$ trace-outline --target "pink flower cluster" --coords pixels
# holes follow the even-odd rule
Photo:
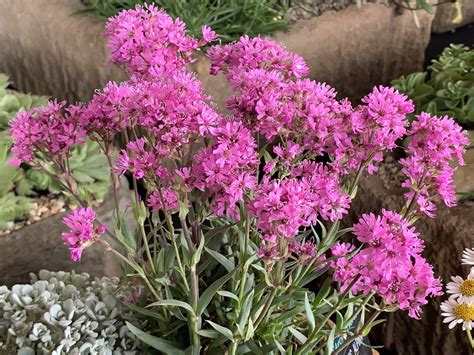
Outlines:
[[[210,135],[213,139],[213,143],[209,146],[198,151],[195,157],[195,163],[192,168],[193,186],[202,191],[207,191],[214,200],[212,207],[213,211],[218,215],[226,214],[238,220],[239,216],[237,205],[238,202],[244,201],[244,192],[255,189],[257,183],[256,175],[259,161],[256,151],[256,142],[248,130],[239,122],[227,121],[223,119],[217,127],[210,130]]]
[[[82,208],[74,210],[71,214],[63,218],[63,222],[70,228],[70,231],[62,233],[62,238],[66,245],[70,247],[72,261],[76,261],[80,260],[83,250],[85,249],[93,243],[106,231],[106,227],[102,225],[95,227],[94,224],[96,217],[96,213],[90,208]]]
[[[339,257],[330,264],[334,271],[334,280],[342,283],[344,288],[348,287],[353,280],[357,280],[352,287],[352,292],[368,294],[374,292],[383,298],[388,304],[396,304],[402,309],[408,310],[410,317],[419,318],[422,305],[426,304],[428,296],[438,296],[442,294],[440,280],[434,277],[432,268],[421,255],[424,245],[415,228],[410,226],[408,221],[395,212],[383,210],[381,217],[373,214],[365,214],[354,227],[354,233],[360,243],[367,245],[350,259],[349,254],[356,248],[349,243],[338,244],[332,248],[333,255]]]
[[[191,54],[201,46],[217,38],[216,34],[207,26],[203,26],[203,39],[199,42],[192,37],[186,35],[185,23],[179,19],[174,20],[162,10],[153,5],[146,5],[132,10],[123,11],[108,20],[105,34],[108,38],[108,46],[110,53],[110,62],[120,64],[124,64],[130,72],[142,75],[157,77],[184,70],[186,66],[192,59]]]
[[[335,169],[343,174],[368,166],[370,172],[375,170],[374,162],[381,162],[383,151],[396,147],[395,142],[405,134],[407,124],[406,115],[412,112],[414,108],[411,100],[391,88],[379,87],[363,99],[363,104],[354,109],[347,100],[337,101],[335,90],[326,84],[319,83],[303,78],[308,71],[303,59],[288,52],[276,43],[268,39],[242,37],[240,41],[221,47],[214,47],[207,53],[212,63],[211,73],[225,71],[235,93],[227,102],[228,107],[238,119],[242,120],[249,129],[263,135],[268,142],[278,137],[300,143],[301,151],[313,157],[327,153],[331,158]]]
[[[469,141],[465,131],[452,119],[447,116],[441,117],[431,116],[426,113],[421,113],[413,123],[409,135],[411,139],[406,150],[409,156],[400,161],[403,167],[403,171],[407,178],[402,185],[410,190],[406,195],[409,201],[413,200],[417,203],[419,210],[431,218],[435,217],[435,201],[444,201],[445,205],[449,207],[456,205],[455,187],[452,180],[455,169],[448,164],[456,158],[459,164],[464,165],[462,156]]]
[[[12,149],[13,157],[11,161],[12,164],[18,166],[22,163],[34,162],[36,153],[41,153],[45,156],[54,161],[70,154],[69,149],[76,144],[82,144],[86,135],[86,131],[79,125],[80,109],[78,106],[70,106],[65,108],[66,102],[61,102],[51,101],[47,106],[26,111],[20,112],[10,123],[10,133],[14,140]]]
[[[294,169],[292,177],[279,180],[271,180],[267,174],[258,186],[253,200],[249,205],[249,212],[257,218],[257,225],[264,233],[263,239],[270,243],[275,243],[281,238],[291,239],[295,237],[301,227],[306,227],[317,222],[318,217],[334,221],[339,219],[347,212],[350,201],[349,196],[341,191],[337,175],[330,173],[328,169],[321,164],[307,162],[303,162]]]
[[[281,74],[286,78],[294,77],[297,78],[307,76],[309,69],[301,56],[287,51],[278,43],[270,39],[257,37],[251,38],[245,35],[240,38],[237,42],[223,46],[214,46],[208,50],[207,55],[211,62],[211,74],[215,75],[221,71],[225,72],[232,85],[241,82],[241,74],[256,69],[264,69],[268,71],[275,71]]]
[[[396,147],[396,141],[401,138],[406,134],[406,127],[408,123],[406,116],[414,111],[413,101],[392,88],[380,86],[374,87],[373,91],[362,99],[363,105],[358,106],[350,115],[350,125],[352,129],[350,133],[352,143],[345,152],[345,158],[340,160],[350,168],[357,169],[365,162],[371,161],[368,167],[369,174],[377,170],[373,163],[383,161],[383,151],[392,149]]]
[[[93,97],[85,107],[80,118],[80,123],[87,131],[89,135],[96,134],[105,141],[111,142],[116,134],[124,131],[127,127],[131,127],[135,121],[131,120],[136,116],[136,103],[139,97],[134,87],[126,82],[119,84],[111,81],[101,90],[96,92]]]

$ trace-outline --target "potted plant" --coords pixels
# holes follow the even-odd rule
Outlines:
[[[392,88],[376,87],[355,108],[346,100],[337,100],[334,88],[305,78],[309,70],[303,59],[270,39],[242,37],[239,41],[224,46],[218,45],[208,49],[212,75],[223,71],[234,93],[227,101],[228,115],[219,114],[188,67],[200,47],[217,39],[214,31],[205,25],[199,40],[185,34],[185,24],[151,5],[121,12],[106,25],[111,61],[125,67],[131,78],[123,83],[110,82],[87,103],[69,106],[51,101],[45,108],[21,112],[11,123],[11,133],[14,138],[12,163],[28,163],[38,168],[51,163],[63,189],[78,200],[81,207],[63,219],[69,230],[61,234],[73,260],[78,261],[97,245],[123,262],[125,285],[139,285],[142,294],[128,306],[148,320],[140,324],[126,323],[133,334],[151,348],[167,354],[278,353],[303,354],[324,352],[338,354],[381,322],[379,315],[400,309],[417,319],[429,298],[441,295],[441,282],[422,255],[423,242],[412,223],[435,209],[434,202],[444,201],[449,205],[453,197],[450,179],[441,184],[437,179],[453,175],[448,161],[461,158],[468,138],[458,125],[446,118],[447,130],[437,118],[423,112],[409,130],[406,116],[415,110],[412,101]],[[68,163],[73,147],[83,144],[86,137],[96,142],[111,165],[112,190],[116,192],[118,176],[127,173],[146,187],[146,197],[136,191],[129,205],[136,222],[134,229],[124,220],[124,208],[117,202],[114,209],[115,227],[108,227],[77,191]],[[384,210],[362,215],[354,227],[341,228],[341,219],[349,212],[362,175],[376,172],[376,163],[407,134],[413,137],[407,151],[410,157],[403,163],[409,189],[404,206],[398,211]],[[128,142],[113,163],[114,137],[122,133]],[[443,136],[426,133],[443,129]],[[362,318],[354,329],[353,320]]]

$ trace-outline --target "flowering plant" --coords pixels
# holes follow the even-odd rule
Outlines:
[[[466,249],[463,251],[462,264],[471,266],[469,275],[465,280],[460,276],[451,277],[452,281],[446,284],[447,293],[450,294],[449,299],[442,303],[440,307],[443,312],[442,315],[444,318],[443,323],[449,323],[448,328],[452,329],[458,324],[462,324],[462,328],[466,333],[472,349],[474,349],[474,340],[471,333],[474,323],[474,249]]]
[[[356,338],[369,332],[381,313],[402,309],[417,319],[429,297],[441,295],[441,284],[422,255],[423,243],[413,224],[423,213],[434,218],[437,201],[455,204],[450,159],[461,161],[467,136],[451,119],[420,114],[408,132],[406,116],[415,109],[407,97],[388,87],[377,87],[354,108],[348,100],[337,100],[333,87],[304,78],[309,71],[303,59],[268,39],[243,37],[235,43],[208,49],[212,75],[222,71],[227,76],[234,94],[227,100],[228,115],[219,113],[187,66],[200,46],[217,39],[214,32],[205,26],[200,41],[186,35],[184,24],[152,6],[125,11],[110,19],[106,28],[112,62],[125,66],[131,78],[123,83],[111,82],[88,103],[68,107],[52,102],[44,112],[19,115],[12,123],[14,161],[41,167],[46,161],[55,163],[62,186],[80,201],[81,207],[63,220],[71,230],[62,234],[64,242],[70,246],[72,259],[79,260],[86,247],[98,242],[124,262],[124,281],[143,286],[139,297],[131,299],[130,308],[148,317],[147,333],[130,324],[130,330],[145,343],[165,353],[182,354],[186,349],[192,353],[281,353],[300,354],[341,351]],[[130,175],[136,193],[129,207],[138,225],[134,232],[124,222],[125,211],[115,208],[116,228],[108,230],[101,224],[93,210],[77,195],[68,162],[69,150],[87,137],[97,142],[108,159],[115,194],[120,174]],[[398,139],[411,135],[404,166],[407,203],[402,210],[363,215],[355,227],[341,228],[341,220],[348,212],[363,172],[375,173],[385,151],[396,148]],[[115,161],[111,158],[115,135],[122,134],[127,142]],[[357,317],[362,319],[355,329],[350,326]],[[146,196],[139,193],[138,184],[146,188]],[[338,348],[334,348],[335,339],[342,339]]]

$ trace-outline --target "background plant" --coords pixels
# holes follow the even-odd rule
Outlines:
[[[143,296],[128,307],[147,317],[147,324],[127,325],[136,336],[151,347],[167,354],[229,353],[282,354],[339,353],[360,335],[365,335],[378,323],[380,314],[401,309],[416,319],[430,297],[441,295],[441,283],[422,254],[424,244],[413,223],[424,215],[434,218],[438,204],[455,205],[451,160],[461,163],[467,141],[466,134],[452,119],[419,114],[409,130],[406,116],[415,110],[412,101],[392,88],[376,87],[355,107],[347,100],[337,100],[334,88],[305,78],[309,71],[303,59],[270,39],[243,37],[235,43],[210,47],[211,74],[224,72],[234,92],[227,101],[228,115],[219,114],[188,67],[198,49],[217,39],[214,30],[204,25],[200,41],[187,35],[183,24],[153,6],[124,11],[106,23],[111,62],[124,66],[131,78],[121,83],[110,82],[86,104],[72,105],[52,101],[44,109],[22,112],[10,123],[14,142],[12,163],[27,163],[39,169],[53,162],[60,185],[82,205],[63,220],[69,229],[61,237],[70,250],[72,259],[77,261],[90,245],[97,243],[123,261],[125,282],[143,287]],[[114,228],[107,229],[96,214],[78,194],[69,163],[71,149],[84,143],[86,137],[98,143],[111,167],[113,191],[117,194],[119,175],[129,173],[136,191],[129,207],[138,225],[134,230],[123,221],[125,213],[116,200]],[[351,228],[341,229],[341,220],[348,212],[362,174],[376,172],[385,152],[398,146],[398,140],[411,135],[403,165],[407,202],[401,210],[366,214]],[[113,161],[113,143],[117,134],[122,134],[128,144]],[[138,179],[147,189],[141,197],[136,188]],[[360,317],[360,323],[351,328],[352,322]],[[343,339],[336,349],[335,339]],[[314,292],[307,287],[314,281]]]
[[[41,354],[119,354],[140,354],[140,341],[127,329],[126,321],[137,323],[137,316],[123,302],[130,302],[137,290],[121,288],[118,278],[92,278],[86,273],[51,272],[43,270],[37,275],[31,274],[31,283],[14,285],[10,289],[5,286],[0,287],[0,354],[20,354],[24,355]]]
[[[434,115],[448,115],[452,117],[464,127],[472,129],[474,126],[474,50],[462,45],[452,45],[444,50],[438,59],[434,60],[426,72],[413,73],[393,81],[392,84],[397,90],[406,94],[413,99],[417,107],[416,114],[422,111],[428,112]]]
[[[23,163],[20,168],[12,166],[7,162],[11,157],[12,138],[8,135],[9,121],[20,112],[45,105],[47,101],[46,97],[37,96],[19,93],[8,89],[10,83],[6,75],[0,73],[0,215],[0,229],[10,229],[14,222],[25,218],[31,210],[31,197],[43,193],[61,194],[62,190],[52,175],[54,171],[53,165],[45,166],[45,171],[36,170]],[[82,197],[88,200],[104,198],[109,191],[109,174],[106,158],[101,156],[98,144],[88,140],[84,145],[75,147],[71,152],[70,164],[73,177],[79,187],[78,192]]]
[[[287,16],[288,0],[170,0],[148,1],[163,9],[174,18],[178,17],[186,23],[187,30],[190,35],[201,36],[201,27],[205,25],[211,26],[219,35],[222,41],[229,42],[236,40],[245,34],[250,36],[271,34],[279,30],[289,29],[290,21]],[[78,13],[89,13],[104,20],[115,15],[122,10],[133,9],[138,5],[142,5],[146,2],[142,0],[84,0],[86,8]]]

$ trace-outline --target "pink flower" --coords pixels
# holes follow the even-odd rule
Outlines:
[[[287,77],[292,77],[299,78],[307,75],[309,70],[304,61],[301,57],[293,53],[286,51],[280,44],[273,40],[266,38],[255,37],[250,39],[247,35],[240,37],[239,41],[223,46],[215,46],[209,49],[207,54],[212,63],[211,70],[211,74],[215,75],[220,71],[225,71],[231,83],[235,81],[241,72],[264,67],[268,70],[277,70]]]
[[[105,34],[108,38],[108,45],[111,63],[124,64],[130,72],[146,76],[156,77],[184,70],[186,65],[192,60],[191,55],[202,43],[187,35],[185,25],[180,19],[174,20],[163,11],[152,5],[147,5],[143,7],[139,6],[135,9],[123,11],[107,21]],[[206,30],[206,35],[212,37],[211,32]]]
[[[47,158],[53,161],[63,161],[64,158],[70,155],[70,148],[77,144],[83,144],[86,133],[79,122],[81,111],[80,106],[70,106],[65,108],[66,102],[61,102],[52,101],[43,107],[21,112],[10,122],[10,132],[13,139],[12,151],[13,155],[12,164],[17,165],[34,161],[37,153],[43,154]]]
[[[456,205],[455,187],[452,179],[456,168],[450,167],[450,161],[456,159],[459,164],[464,164],[462,156],[469,142],[465,131],[452,119],[446,116],[439,118],[422,112],[413,123],[409,134],[411,138],[407,148],[408,157],[400,160],[404,173],[407,177],[402,186],[408,188],[409,192],[405,195],[408,201],[415,200],[418,206],[418,210],[434,219],[436,208],[435,202],[442,201],[449,207]]]
[[[106,227],[102,225],[98,227],[94,227],[94,223],[96,218],[96,213],[90,208],[80,208],[75,210],[67,216],[63,218],[63,222],[70,228],[70,231],[62,233],[62,238],[66,245],[70,246],[71,258],[74,262],[80,260],[83,250],[91,245],[106,231]]]
[[[215,197],[212,209],[218,215],[227,215],[238,220],[238,203],[243,201],[245,192],[254,189],[256,185],[256,175],[258,163],[255,140],[247,129],[239,122],[221,120],[219,126],[210,130],[210,135],[214,140],[213,144],[197,152],[192,170],[194,177],[193,187],[210,193],[211,197]]]
[[[218,36],[215,31],[212,30],[211,27],[205,25],[205,26],[202,27],[202,39],[205,43],[209,43],[213,41],[217,40]]]
[[[162,190],[163,198],[165,205],[167,211],[171,211],[179,209],[178,198],[175,192],[170,188],[166,188]],[[163,208],[162,200],[159,192],[157,190],[148,196],[147,203],[150,208],[151,208],[153,212],[157,212]]]
[[[427,303],[427,298],[431,296],[438,296],[442,294],[440,280],[434,277],[432,268],[421,255],[423,248],[423,243],[414,227],[410,226],[409,222],[395,212],[383,210],[381,216],[370,215],[365,214],[354,227],[354,233],[359,241],[368,245],[350,259],[346,256],[352,251],[354,247],[347,244],[339,244],[332,248],[333,255],[341,257],[331,262],[331,266],[334,270],[334,280],[342,282],[343,289],[349,286],[352,281],[358,278],[352,288],[352,292],[361,292],[365,294],[375,292],[389,304],[396,304],[402,309],[408,310],[410,317],[418,318],[421,311],[421,306]]]
[[[101,91],[97,91],[91,100],[85,107],[80,118],[81,125],[87,130],[89,134],[95,133],[111,144],[116,133],[122,132],[133,123],[129,121],[132,119],[137,108],[136,106],[138,97],[136,89],[127,82],[120,84],[110,81]]]

